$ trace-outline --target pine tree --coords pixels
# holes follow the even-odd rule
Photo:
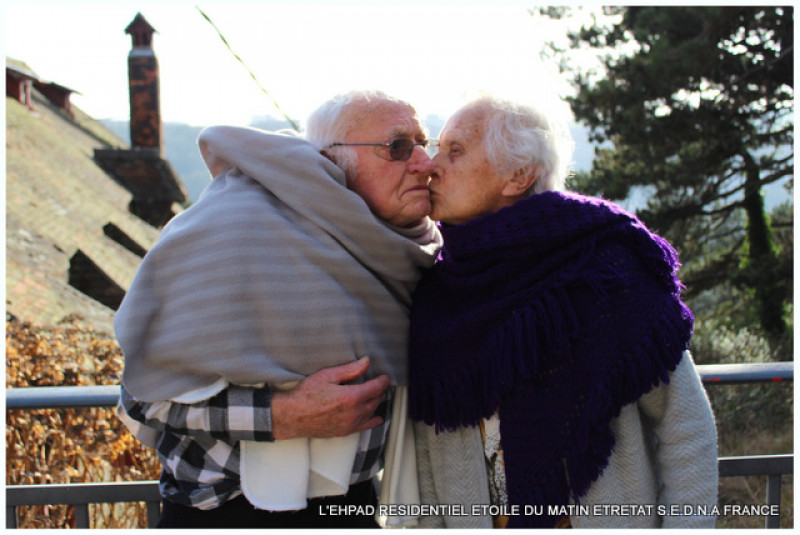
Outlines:
[[[695,295],[729,281],[754,294],[760,325],[770,337],[786,335],[785,308],[790,298],[786,282],[786,273],[761,196],[764,185],[793,179],[793,8],[789,6],[679,6],[661,7],[607,7],[606,14],[618,15],[616,23],[605,25],[597,22],[571,35],[571,49],[588,48],[603,51],[604,77],[570,68],[576,95],[568,100],[577,119],[590,127],[592,139],[601,145],[592,169],[579,178],[579,190],[613,199],[626,199],[632,191],[645,192],[648,200],[638,215],[651,227],[675,244],[687,265],[683,276],[689,290]],[[564,10],[544,10],[549,17],[564,16]]]

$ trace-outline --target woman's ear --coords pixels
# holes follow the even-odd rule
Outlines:
[[[517,169],[511,178],[507,181],[502,193],[504,195],[508,197],[516,197],[522,195],[530,189],[534,184],[538,177],[538,167],[527,167],[525,168]]]

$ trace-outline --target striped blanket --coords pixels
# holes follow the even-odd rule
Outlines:
[[[413,239],[377,219],[362,198],[345,187],[344,173],[303,139],[249,128],[217,126],[204,129],[199,138],[200,151],[214,178],[197,202],[170,222],[145,258],[115,317],[116,334],[125,355],[124,385],[138,400],[149,401],[172,399],[190,392],[203,391],[208,398],[226,385],[291,384],[322,368],[346,363],[365,355],[371,357],[371,374],[388,374],[393,385],[406,385],[408,318],[411,296],[422,268],[431,266],[443,241],[434,224],[427,218]]]

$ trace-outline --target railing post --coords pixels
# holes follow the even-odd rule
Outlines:
[[[776,505],[780,506],[781,500],[781,484],[782,476],[779,474],[772,474],[768,476],[766,497],[767,505],[770,506]],[[766,515],[765,528],[770,529],[776,529],[780,528],[780,515]]]
[[[75,516],[75,525],[76,529],[89,529],[89,521],[88,504],[74,504]]]
[[[150,501],[146,503],[148,528],[152,529],[156,527],[160,518],[161,513],[159,501]]]
[[[6,505],[6,529],[17,529],[17,523],[16,506],[10,505]]]

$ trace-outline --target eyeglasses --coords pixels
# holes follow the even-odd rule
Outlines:
[[[326,148],[337,146],[379,146],[388,147],[391,160],[396,161],[408,161],[412,154],[415,146],[421,146],[425,148],[430,144],[430,140],[426,140],[422,142],[417,143],[408,138],[398,138],[388,143],[342,143],[336,142],[329,145]]]

